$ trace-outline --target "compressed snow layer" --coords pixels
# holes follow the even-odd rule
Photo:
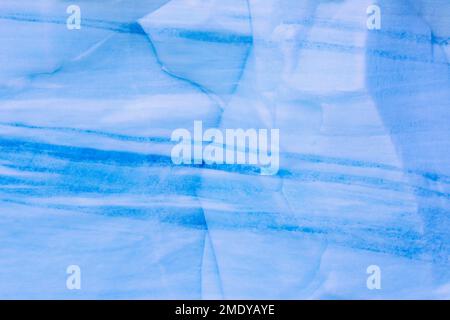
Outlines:
[[[67,30],[67,2],[54,0],[28,1],[3,0],[0,5],[0,215],[0,298],[315,298],[449,298],[450,210],[450,71],[449,66],[450,6],[447,0],[423,1],[380,0],[381,30],[367,30],[367,9],[372,1],[220,0],[76,1],[81,10],[81,30]],[[171,133],[178,128],[192,130],[194,121],[202,121],[205,128],[274,128],[280,130],[280,169],[275,176],[262,176],[251,166],[218,165],[176,166],[171,162]],[[81,267],[81,290],[66,289],[66,269],[70,264]],[[381,290],[369,290],[366,285],[368,265],[381,267]]]

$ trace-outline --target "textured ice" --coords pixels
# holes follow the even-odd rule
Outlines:
[[[81,30],[67,30],[66,0],[21,1],[3,0],[0,4],[0,220],[0,298],[365,298],[450,298],[450,49],[450,3],[446,0],[423,1],[377,0],[382,12],[382,30],[366,29],[368,0],[319,1],[267,0],[76,1],[82,12]],[[192,129],[195,120],[201,120],[207,128],[280,128],[280,170],[276,176],[262,176],[250,166],[174,166],[170,160],[171,132],[178,128]],[[75,264],[82,269],[82,290],[66,289],[66,267]],[[366,268],[377,264],[382,270],[382,290],[368,290]]]

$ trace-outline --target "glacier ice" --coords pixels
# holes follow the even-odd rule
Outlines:
[[[81,30],[67,30],[65,0],[21,1],[4,0],[0,5],[0,195],[0,298],[235,298],[330,299],[353,298],[449,298],[450,210],[450,121],[449,117],[450,99],[450,4],[446,1],[377,0],[382,13],[381,31],[366,29],[368,0],[317,1],[277,0],[169,0],[77,1],[82,13]],[[211,128],[280,128],[280,170],[276,176],[262,176],[250,166],[175,166],[170,159],[172,131],[178,128],[192,129],[196,120]],[[79,265],[82,272],[82,290],[66,290],[66,266]],[[366,269],[373,264],[382,269],[382,290],[368,290]]]

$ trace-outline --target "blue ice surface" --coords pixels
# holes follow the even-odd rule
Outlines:
[[[450,3],[446,0],[377,0],[382,19],[381,30],[367,30],[367,9],[372,0],[319,1],[275,0],[128,0],[111,2],[78,0],[82,16],[81,30],[67,30],[66,0],[19,1],[5,0],[0,3],[0,261],[0,298],[113,299],[171,298],[208,299],[214,298],[307,299],[450,298],[450,48]],[[192,127],[195,120],[202,120],[205,127],[230,128],[280,128],[280,170],[276,176],[260,176],[253,166],[215,165],[174,166],[170,157],[172,130]],[[79,264],[82,272],[82,290],[66,289],[66,267]],[[372,264],[381,267],[381,290],[368,290],[366,268]]]

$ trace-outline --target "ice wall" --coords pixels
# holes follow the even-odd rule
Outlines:
[[[449,142],[449,37],[450,5],[445,1],[377,1],[382,17],[381,30],[367,30],[369,1],[222,0],[120,1],[78,1],[81,11],[81,30],[67,30],[66,1],[46,0],[38,1],[2,1],[0,9],[0,133],[0,298],[343,298],[449,298]],[[192,129],[194,121],[201,120],[206,128],[280,128],[280,169],[276,176],[261,176],[254,166],[214,165],[175,166],[171,160],[171,133],[178,128]],[[82,271],[82,290],[66,289],[67,265],[79,265]],[[366,268],[374,264],[382,269],[382,290],[368,290]]]

